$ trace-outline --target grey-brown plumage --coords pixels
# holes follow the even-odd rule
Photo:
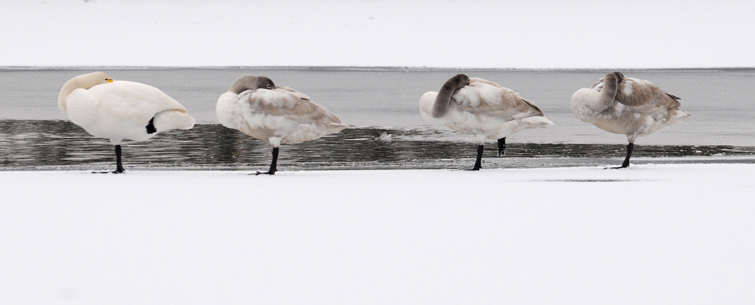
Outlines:
[[[219,97],[216,107],[216,115],[221,124],[226,127],[236,129],[252,137],[269,142],[273,148],[273,160],[269,171],[257,173],[274,174],[277,170],[277,158],[280,144],[293,144],[316,139],[326,135],[338,132],[347,127],[339,118],[321,106],[315,103],[306,95],[286,86],[276,86],[269,78],[262,76],[245,75],[238,78],[227,92]]]
[[[443,117],[446,113],[451,102],[451,100],[455,92],[464,87],[470,84],[470,78],[463,74],[458,74],[445,82],[438,93],[432,111],[432,117],[437,118]]]
[[[581,120],[590,123],[609,132],[626,135],[629,143],[627,147],[627,156],[621,167],[629,167],[629,161],[636,138],[650,134],[691,115],[680,109],[680,98],[666,92],[650,82],[635,78],[625,77],[621,72],[612,72],[597,81],[590,89],[584,88],[575,92],[571,99],[571,109],[575,116]]]
[[[489,81],[478,78],[470,78],[463,74],[459,74],[446,81],[439,92],[427,92],[420,98],[419,105],[420,114],[429,121],[441,123],[458,132],[466,134],[474,135],[478,143],[478,154],[473,171],[481,168],[482,147],[486,139],[498,140],[499,156],[503,155],[505,144],[505,137],[522,129],[533,128],[553,124],[535,104],[523,98],[511,90]]]
[[[606,75],[593,86],[594,89],[602,83],[603,85],[604,96],[608,96],[613,92],[613,99],[622,104],[629,107],[636,107],[638,111],[657,109],[674,110],[678,109],[681,105],[680,98],[663,90],[649,82],[625,77],[621,72],[613,72]],[[626,87],[631,85],[631,89]]]
[[[478,94],[473,97],[461,94],[456,96],[451,99],[455,104],[457,110],[477,115],[483,114],[490,116],[510,118],[521,117],[530,117],[537,116],[544,117],[544,113],[537,105],[521,96],[517,93],[496,83],[486,80],[478,78],[468,80],[469,85],[473,85],[469,88],[485,86],[496,89],[496,93],[493,97],[488,97]]]

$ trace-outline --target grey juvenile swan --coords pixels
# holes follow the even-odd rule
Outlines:
[[[277,161],[280,144],[293,144],[316,139],[326,135],[336,133],[348,127],[340,119],[323,107],[311,101],[309,97],[291,88],[284,86],[276,86],[271,79],[263,76],[243,75],[234,82],[228,91],[220,96],[216,105],[216,115],[219,121],[223,126],[238,130],[245,134],[264,141],[269,141],[272,147],[272,162],[270,168],[267,172],[259,172],[255,174],[266,174],[273,175],[277,170]]]
[[[439,92],[426,92],[419,101],[419,109],[422,116],[428,121],[442,124],[458,132],[475,136],[478,144],[476,161],[473,170],[480,170],[484,143],[486,139],[498,140],[498,155],[502,157],[505,147],[505,137],[522,129],[533,128],[553,124],[535,104],[523,98],[511,90],[489,81],[479,78],[470,78],[463,74],[458,74],[445,82]]]
[[[673,124],[684,118],[692,115],[680,109],[680,98],[664,91],[648,81],[625,77],[621,72],[612,72],[600,79],[590,88],[583,88],[575,92],[571,98],[571,110],[576,117],[585,122],[591,123],[604,130],[613,133],[626,135],[628,141],[626,158],[619,168],[624,168],[628,167],[636,138],[648,135],[668,125]]]

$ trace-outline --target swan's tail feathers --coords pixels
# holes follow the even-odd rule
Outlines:
[[[685,118],[692,117],[692,114],[682,110],[675,110],[669,117],[669,124],[673,124]]]
[[[348,129],[348,125],[341,123],[327,123],[326,128],[327,126],[327,133],[330,134],[337,133],[344,129]]]
[[[528,125],[525,127],[529,128],[533,128],[550,125],[554,125],[554,123],[550,120],[544,116],[531,116],[533,117],[528,117],[521,120]]]
[[[179,110],[168,110],[159,113],[155,115],[154,120],[154,126],[157,131],[166,131],[174,129],[180,129],[187,130],[193,128],[195,121],[193,117],[187,115],[185,111]]]

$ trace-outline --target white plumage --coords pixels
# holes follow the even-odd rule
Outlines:
[[[664,91],[647,81],[634,78],[628,78],[618,72],[612,72],[600,79],[590,88],[580,89],[574,93],[571,99],[571,110],[578,119],[592,124],[608,132],[626,135],[629,143],[627,147],[627,156],[621,168],[629,166],[629,161],[636,138],[649,135],[668,125],[673,124],[684,118],[692,115],[680,109],[680,98]]]
[[[179,103],[158,89],[144,84],[126,81],[113,81],[107,74],[100,72],[95,72],[74,77],[63,85],[59,97],[59,106],[72,122],[83,128],[93,136],[109,139],[112,144],[116,146],[117,164],[116,173],[124,172],[120,160],[120,145],[125,139],[137,141],[147,140],[159,132],[175,129],[191,129],[194,124],[194,119],[187,115],[188,111]]]
[[[460,74],[448,80],[443,86],[439,92],[427,92],[420,98],[419,107],[421,115],[428,121],[442,124],[458,132],[475,136],[478,143],[478,159],[474,169],[479,169],[482,147],[486,139],[493,140],[499,140],[499,155],[503,154],[502,144],[506,136],[524,129],[544,126],[553,124],[535,104],[523,98],[511,90],[489,81],[478,78],[469,78],[465,75]]]
[[[277,156],[280,144],[293,144],[317,139],[323,136],[339,132],[349,126],[342,123],[340,119],[323,107],[311,101],[309,97],[291,88],[284,86],[276,86],[268,77],[260,76],[245,75],[237,79],[228,91],[219,97],[216,107],[216,115],[219,121],[223,126],[238,130],[252,137],[269,142],[273,148],[273,162],[270,169],[266,174],[274,174],[276,170]]]

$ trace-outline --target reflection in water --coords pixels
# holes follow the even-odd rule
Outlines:
[[[457,134],[443,130],[396,130],[377,128],[354,128],[313,141],[292,145],[282,145],[278,168],[284,170],[331,169],[426,169],[471,167],[476,154],[475,143],[462,141]],[[188,131],[177,130],[159,134],[149,141],[123,144],[123,157],[125,169],[187,169],[248,170],[265,169],[269,165],[271,154],[269,144],[216,124],[200,124]],[[53,120],[0,120],[0,170],[50,170],[59,169],[74,170],[109,169],[114,166],[113,146],[106,140],[92,137],[79,127],[67,121]],[[505,157],[497,159],[495,145],[491,142],[485,149],[482,168],[521,168],[608,165],[618,165],[625,156],[625,145],[508,143]],[[755,163],[755,147],[719,146],[649,146],[637,145],[633,155],[633,163],[689,163],[698,162]],[[382,132],[392,134],[392,141],[388,142],[379,139]]]

